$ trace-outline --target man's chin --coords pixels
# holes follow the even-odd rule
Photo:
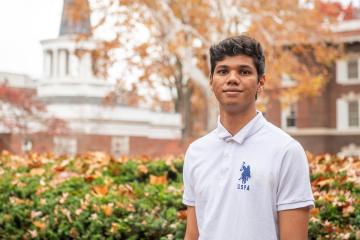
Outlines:
[[[250,108],[254,107],[250,104],[244,104],[237,102],[227,102],[223,104],[221,104],[222,111],[223,110],[229,113],[234,113],[247,112]]]

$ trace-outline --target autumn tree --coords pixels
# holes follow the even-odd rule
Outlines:
[[[199,112],[206,112],[207,128],[213,128],[218,112],[216,104],[208,84],[209,68],[209,61],[208,50],[211,45],[226,37],[240,34],[245,32],[259,40],[263,45],[266,52],[267,64],[267,88],[271,94],[262,99],[275,97],[287,102],[306,95],[316,95],[323,86],[328,78],[329,69],[333,61],[340,53],[338,46],[331,44],[333,35],[329,29],[334,19],[325,14],[322,2],[317,0],[300,1],[290,0],[275,1],[257,0],[213,0],[209,1],[201,0],[146,0],[98,1],[92,0],[92,5],[95,32],[104,29],[111,29],[112,35],[104,42],[117,43],[122,50],[121,60],[127,62],[130,69],[138,69],[139,85],[153,90],[153,99],[160,101],[157,90],[162,87],[167,88],[174,104],[174,109],[182,114],[185,125],[185,133],[190,130],[190,108],[196,106],[195,99],[204,103],[198,108]],[[285,75],[290,79],[295,82],[294,87],[281,89],[281,81]],[[114,63],[120,54],[114,54],[110,58]],[[126,74],[121,74],[119,80],[126,81]],[[105,51],[115,53],[115,49],[110,47]]]
[[[23,135],[39,131],[45,132],[49,134],[54,134],[66,131],[66,125],[65,121],[48,115],[45,104],[36,98],[36,92],[30,89],[17,88],[9,86],[7,79],[0,79],[0,127],[2,132]],[[2,145],[7,146],[8,142],[3,142]]]

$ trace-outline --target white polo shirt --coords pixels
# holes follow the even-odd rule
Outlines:
[[[299,143],[283,131],[270,123],[258,112],[256,116],[233,137],[222,125],[219,119],[217,128],[205,136],[192,143],[186,152],[183,173],[184,186],[183,203],[189,206],[195,206],[196,216],[200,235],[199,239],[229,240],[233,239],[256,240],[272,240],[279,239],[277,212],[282,210],[313,206],[314,202],[310,182],[307,158],[303,149]]]

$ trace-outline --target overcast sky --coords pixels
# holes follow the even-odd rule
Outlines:
[[[58,37],[59,28],[61,16],[63,0],[0,0],[0,71],[28,74],[32,76],[40,76],[42,69],[42,49],[40,44],[40,40]]]
[[[62,9],[63,0],[0,0],[0,72],[24,73],[37,78],[41,76],[42,68],[42,49],[40,44],[40,40],[55,38],[58,36]],[[351,0],[343,0],[343,2],[348,2]],[[359,3],[360,0],[353,1]]]

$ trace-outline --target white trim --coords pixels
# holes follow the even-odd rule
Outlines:
[[[341,130],[333,128],[303,128],[299,129],[291,130],[286,130],[287,133],[291,135],[302,136],[321,136],[326,135],[337,136],[341,136],[356,135],[354,136],[360,135],[360,128],[348,129],[341,129]]]
[[[337,128],[338,130],[347,129],[348,127],[348,107],[347,100],[343,97],[336,100],[336,120]]]
[[[23,74],[12,73],[8,72],[0,72],[0,84],[6,83],[5,82],[6,79],[7,81],[7,86],[17,88],[36,89],[36,82],[27,75]]]
[[[337,24],[332,26],[331,29],[335,32],[342,32],[353,31],[360,30],[360,19],[355,19],[351,20],[341,21]]]
[[[62,82],[58,81],[53,83],[43,83],[39,84],[37,89],[38,91],[38,97],[42,98],[51,97],[58,96],[56,97],[67,96],[65,97],[71,96],[96,97],[100,98],[104,98],[108,94],[115,89],[115,84],[107,84],[106,82],[102,82],[98,81],[89,83],[79,82],[73,82],[70,77],[67,82]]]

